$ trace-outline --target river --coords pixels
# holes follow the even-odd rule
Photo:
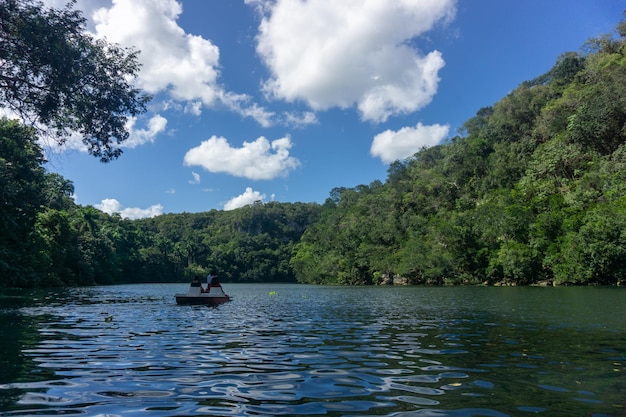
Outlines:
[[[130,285],[43,291],[9,291],[0,297],[0,414],[6,416],[46,415],[113,416],[267,416],[292,415],[428,417],[457,416],[626,416],[626,288],[362,287],[330,287],[284,284],[224,284],[233,301],[216,307],[175,305],[174,293],[187,291],[187,284]]]

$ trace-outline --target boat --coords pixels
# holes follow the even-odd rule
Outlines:
[[[194,280],[191,284],[187,292],[188,293],[181,293],[175,294],[176,304],[185,304],[189,305],[191,304],[216,305],[231,301],[232,297],[225,293],[219,283],[215,284],[210,284],[204,292],[199,281]]]
[[[231,297],[227,295],[223,296],[213,296],[209,294],[203,293],[196,295],[191,295],[187,293],[180,293],[175,295],[176,303],[180,305],[197,305],[201,304],[208,305],[216,305],[231,301]]]

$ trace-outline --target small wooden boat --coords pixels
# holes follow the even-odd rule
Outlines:
[[[224,293],[224,292],[220,284],[208,286],[206,293],[204,292],[200,283],[195,281],[194,280],[189,288],[188,292],[175,294],[177,304],[194,304],[215,305],[227,302],[231,300],[230,296]]]

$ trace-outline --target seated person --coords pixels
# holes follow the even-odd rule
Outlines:
[[[213,296],[225,297],[228,294],[225,294],[219,282],[219,279],[217,275],[213,274],[209,274],[208,279],[209,280],[206,292]]]
[[[190,285],[190,287],[188,293],[191,295],[198,294],[198,295],[204,292],[205,292],[200,281],[200,277],[196,275]]]

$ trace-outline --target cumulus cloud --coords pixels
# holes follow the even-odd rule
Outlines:
[[[262,202],[266,197],[266,195],[254,190],[250,187],[247,187],[244,193],[233,198],[224,204],[224,210],[228,211],[258,202]]]
[[[247,178],[255,180],[268,180],[287,175],[290,170],[297,168],[300,164],[299,159],[289,156],[289,150],[292,145],[290,137],[286,136],[271,142],[263,136],[252,142],[244,142],[241,148],[232,147],[224,137],[211,136],[211,138],[203,142],[198,146],[189,150],[184,157],[184,166],[200,166],[210,172],[217,173],[226,173],[234,176]]]
[[[439,22],[446,22],[454,17],[456,0],[408,0],[402,1],[354,0],[331,1],[323,0],[266,0],[247,1],[265,14],[259,27],[257,51],[271,72],[271,78],[264,83],[264,89],[269,97],[293,101],[302,100],[315,110],[334,107],[347,108],[356,104],[364,120],[382,122],[392,115],[414,112],[428,104],[437,90],[439,81],[438,72],[445,64],[440,52],[432,51],[424,54],[410,45],[410,41],[432,29]]]
[[[186,33],[176,22],[183,9],[177,1],[170,0],[147,1],[143,0],[115,0],[110,8],[102,7],[93,14],[96,34],[100,37],[105,37],[112,42],[135,47],[141,51],[140,58],[142,66],[139,82],[140,87],[153,94],[167,88],[173,97],[182,100],[192,100],[200,98],[207,104],[213,103],[216,98],[219,58],[219,48],[203,38]]]
[[[94,207],[108,214],[119,213],[122,218],[131,219],[131,220],[145,218],[150,218],[163,214],[163,207],[159,204],[153,205],[145,209],[137,208],[123,208],[117,199],[103,199],[100,204],[96,204]]]
[[[164,131],[167,124],[167,119],[157,114],[150,118],[147,125],[147,129],[135,129],[136,119],[135,117],[129,118],[126,127],[129,132],[129,137],[122,145],[123,147],[132,148],[148,143],[153,143],[158,134]]]
[[[137,86],[152,94],[166,92],[175,100],[183,102],[185,111],[198,116],[201,112],[201,105],[212,107],[223,106],[245,117],[252,117],[264,126],[270,126],[273,114],[254,103],[250,103],[250,96],[226,91],[220,81],[219,48],[209,40],[186,32],[176,23],[183,10],[181,3],[175,0],[115,0],[110,4],[91,13],[93,30],[97,37],[104,37],[109,41],[140,50],[139,60],[142,65]]]
[[[437,124],[426,126],[419,122],[415,127],[404,127],[397,131],[387,130],[375,136],[370,149],[370,154],[375,157],[380,157],[384,163],[389,163],[399,159],[404,159],[411,156],[422,148],[432,146],[437,144],[449,134],[449,126]]]

